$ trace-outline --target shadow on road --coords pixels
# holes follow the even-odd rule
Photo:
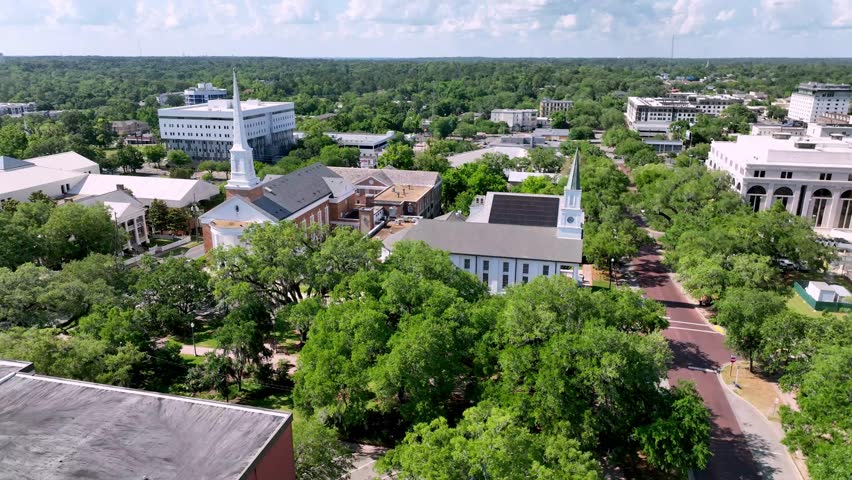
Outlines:
[[[689,365],[704,368],[714,369],[718,370],[720,367],[719,363],[715,361],[695,343],[669,339],[669,345],[674,355],[674,365],[685,366]]]

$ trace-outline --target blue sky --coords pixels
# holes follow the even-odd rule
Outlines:
[[[743,57],[747,56],[852,57],[852,0],[301,0],[0,0],[0,51],[8,55],[208,55],[326,57],[414,57],[447,56],[590,57],[669,56],[672,35],[676,35],[676,57]]]

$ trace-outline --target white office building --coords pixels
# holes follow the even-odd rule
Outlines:
[[[734,142],[713,141],[707,164],[708,168],[727,172],[732,178],[732,188],[743,196],[755,211],[767,209],[773,204],[780,202],[790,213],[811,219],[816,228],[833,229],[852,229],[852,138],[841,140],[829,138],[800,137],[778,138],[748,135],[738,136]]]
[[[324,134],[333,139],[340,147],[347,147],[358,148],[360,155],[360,168],[375,168],[377,165],[377,159],[381,154],[395,135],[395,131],[389,131],[384,134],[352,133],[328,132]]]
[[[8,115],[9,116],[21,116],[26,113],[35,112],[37,108],[36,102],[30,102],[28,103],[0,103],[0,116]]]
[[[521,130],[528,131],[536,127],[538,115],[537,109],[496,109],[491,111],[490,120],[494,122],[505,122],[513,131]]]
[[[756,123],[751,125],[751,135],[762,136],[787,135],[796,136],[807,135],[807,128],[804,124],[798,123],[798,125],[791,125],[776,123]]]
[[[230,158],[230,151],[233,141],[232,137],[234,113],[233,101],[228,99],[217,99],[205,104],[159,109],[160,136],[169,149],[179,149],[185,151],[195,160],[226,160]],[[256,100],[241,101],[245,129],[244,134],[253,150],[255,159],[273,161],[281,157],[292,143],[295,126],[294,104],[290,102],[267,102]]]
[[[629,97],[625,116],[629,128],[639,133],[643,136],[654,136],[660,134],[667,134],[671,123],[681,120],[694,122],[699,115],[717,116],[730,105],[743,103],[743,99],[728,95],[717,95],[709,96],[692,93],[679,93],[669,97],[652,98],[648,97]]]
[[[814,122],[820,117],[827,114],[846,114],[849,109],[852,92],[852,86],[843,84],[827,84],[811,82],[800,84],[797,91],[791,95],[788,118],[810,123]]]
[[[573,105],[573,101],[569,100],[554,100],[549,98],[545,98],[541,100],[538,113],[539,117],[550,117],[552,113],[559,111],[568,111]]]
[[[227,97],[227,91],[226,89],[214,87],[211,83],[198,83],[197,86],[186,89],[183,93],[186,106],[208,103],[210,100],[223,99]]]

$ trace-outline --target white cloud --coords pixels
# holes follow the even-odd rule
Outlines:
[[[726,22],[730,20],[734,17],[736,13],[736,9],[731,9],[727,10],[721,10],[716,17],[716,20],[722,22]]]
[[[846,28],[852,27],[852,0],[833,0],[832,5],[832,15],[833,19],[831,25],[835,27]]]
[[[170,1],[167,6],[165,14],[163,18],[163,27],[167,29],[178,27],[181,23],[181,17],[178,12],[174,4]]]
[[[577,14],[569,14],[567,15],[563,15],[559,17],[554,26],[554,30],[570,30],[574,29],[577,25]]]
[[[669,24],[677,35],[688,35],[698,33],[704,24],[705,20],[704,12],[705,0],[678,0],[672,7],[671,16],[669,20]]]
[[[46,23],[51,24],[55,24],[60,20],[67,18],[73,18],[77,16],[77,12],[73,0],[49,0],[49,4],[50,10],[49,14],[45,17]]]
[[[320,21],[322,17],[319,11],[310,0],[281,0],[269,7],[270,18],[274,24],[305,23],[314,23]]]
[[[597,27],[601,33],[610,33],[612,30],[612,28],[615,18],[612,14],[607,13],[603,13],[598,16],[597,21]]]

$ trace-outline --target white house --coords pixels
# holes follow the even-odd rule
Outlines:
[[[146,210],[145,205],[128,192],[124,190],[116,190],[100,195],[88,197],[74,202],[84,205],[90,205],[101,204],[107,207],[114,222],[126,232],[128,237],[125,249],[147,243],[149,238],[146,222]]]
[[[518,194],[489,192],[486,196],[478,197],[467,220],[463,222],[457,215],[446,215],[434,220],[421,220],[414,226],[392,235],[383,241],[386,253],[392,251],[396,243],[403,240],[423,241],[432,247],[449,252],[451,260],[456,266],[477,276],[495,293],[502,292],[511,285],[527,282],[538,276],[565,275],[580,283],[582,279],[582,229],[584,218],[581,201],[579,158],[579,152],[575,156],[568,183],[562,196]]]
[[[493,122],[505,122],[511,130],[532,130],[536,125],[538,114],[538,110],[534,109],[496,109],[491,111],[490,120]]]

